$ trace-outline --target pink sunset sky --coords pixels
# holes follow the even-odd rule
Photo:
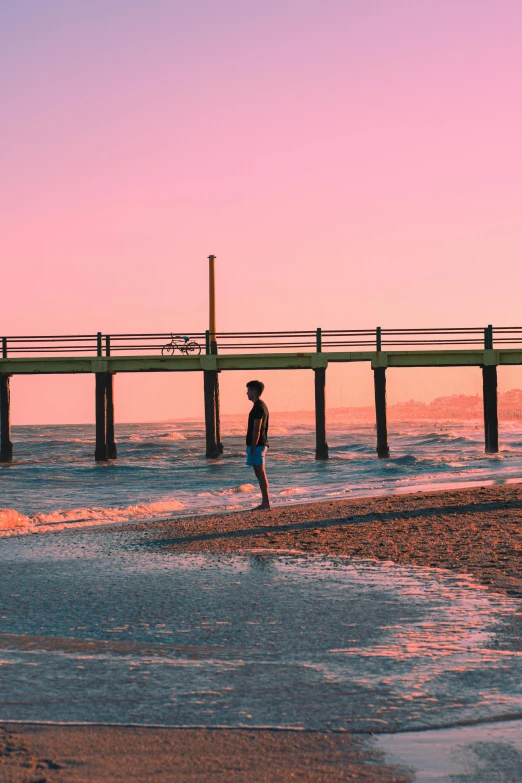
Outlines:
[[[522,186],[521,2],[456,2],[447,0],[238,1],[96,0],[15,0],[0,9],[0,58],[2,103],[0,234],[2,247],[0,335],[108,332],[202,332],[208,325],[207,254],[217,255],[218,330],[239,330],[448,326],[521,325]],[[141,421],[203,415],[201,374],[153,374],[116,377],[116,421]],[[11,383],[13,423],[85,422],[94,420],[94,377],[14,377]],[[399,370],[388,373],[388,400],[430,400],[442,394],[479,392],[481,377],[477,370]],[[267,401],[274,410],[312,408],[314,386],[310,372],[265,373]],[[335,366],[328,370],[328,403],[333,406],[370,403],[373,394],[369,366]],[[244,373],[221,374],[222,410],[229,413],[245,410]],[[500,392],[522,384],[522,368],[499,369]]]

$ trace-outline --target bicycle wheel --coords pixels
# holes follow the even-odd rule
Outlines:
[[[175,347],[173,343],[168,343],[162,347],[162,355],[173,355],[175,350]]]
[[[186,350],[187,354],[192,353],[198,356],[201,352],[201,346],[195,341],[191,341],[186,344]]]

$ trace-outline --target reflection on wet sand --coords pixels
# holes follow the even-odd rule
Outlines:
[[[2,549],[0,588],[6,597],[0,646],[2,661],[8,671],[0,717],[5,720],[48,720],[192,726],[261,726],[386,732],[452,725],[519,714],[522,710],[521,655],[499,631],[517,610],[517,600],[489,593],[467,576],[436,570],[324,557],[307,557],[262,551],[241,555],[176,554],[156,548],[135,546],[133,534],[102,532],[10,539]]]
[[[522,768],[522,720],[460,727],[452,729],[379,736],[377,746],[385,751],[388,761],[402,764],[415,770],[415,783],[507,783],[519,781]]]

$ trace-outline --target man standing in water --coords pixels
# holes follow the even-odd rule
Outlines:
[[[268,438],[269,412],[267,406],[260,398],[264,389],[264,383],[256,380],[247,383],[247,397],[254,404],[249,414],[246,440],[247,466],[252,466],[258,480],[262,496],[262,503],[253,510],[263,510],[270,509],[269,488],[265,468],[265,454],[268,447]]]

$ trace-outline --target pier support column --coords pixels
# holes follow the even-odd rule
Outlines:
[[[375,401],[376,421],[377,443],[376,450],[379,458],[389,458],[389,452],[387,425],[386,392],[386,369],[382,367],[373,369],[374,375],[374,385]]]
[[[108,372],[106,374],[106,437],[107,453],[108,459],[117,459],[117,449],[115,441],[114,422],[114,373]]]
[[[218,450],[220,455],[223,454],[223,445],[221,440],[220,427],[220,410],[219,387],[219,370],[216,377],[215,390],[215,401],[216,423],[216,439]]]
[[[223,450],[220,440],[219,399],[219,393],[218,372],[215,370],[204,370],[204,394],[205,416],[206,446],[206,457],[210,459],[215,459],[219,457]]]
[[[326,439],[326,421],[325,400],[326,368],[314,368],[315,400],[316,438],[316,452],[315,456],[316,460],[327,460],[329,457],[328,445]]]
[[[10,439],[10,385],[9,380],[10,376],[7,374],[0,374],[0,462],[7,463],[12,461],[13,451],[13,445]]]
[[[107,398],[106,387],[106,377],[107,373],[98,371],[95,375],[95,415],[96,419],[95,434],[96,439],[95,446],[95,461],[106,461],[108,458],[108,454],[106,436],[106,402]]]
[[[485,453],[498,453],[499,449],[498,428],[497,389],[497,370],[496,366],[485,366],[482,368],[483,380],[483,393],[484,415],[485,439]]]

